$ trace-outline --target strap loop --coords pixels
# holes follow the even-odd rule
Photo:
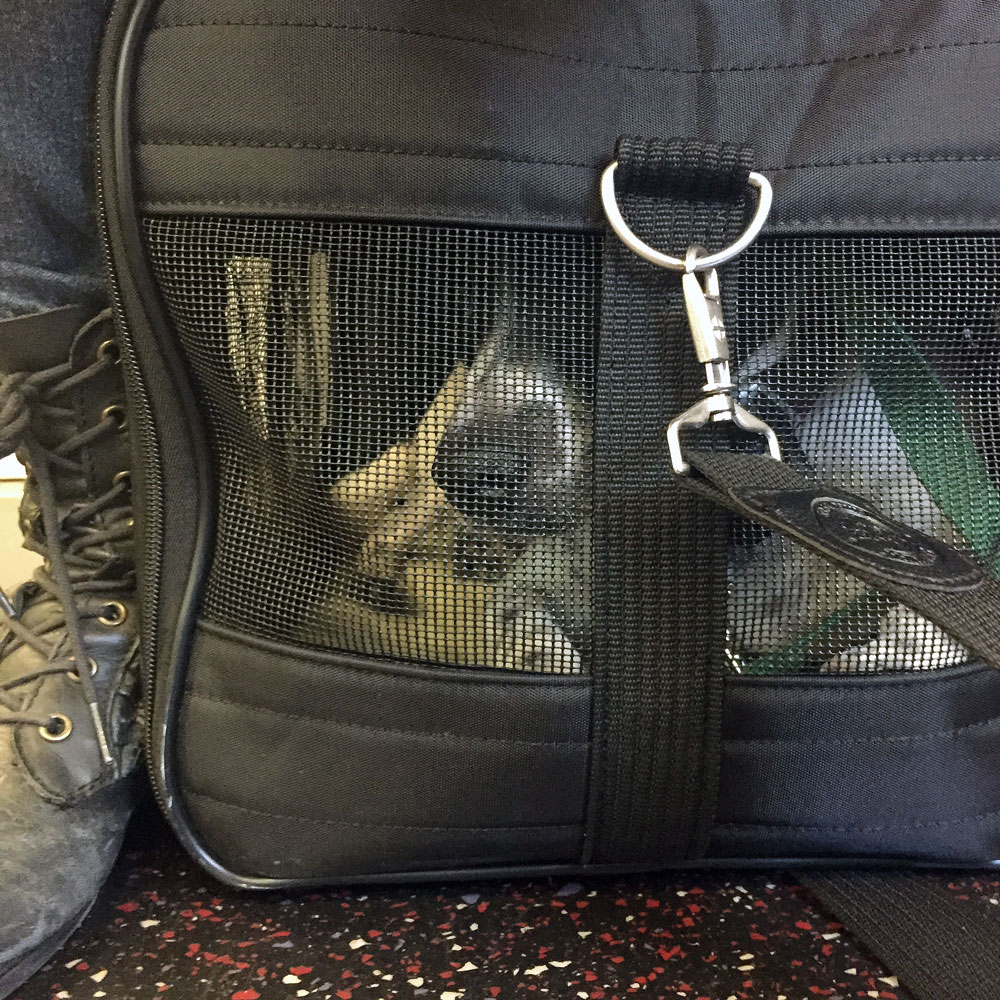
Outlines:
[[[687,493],[673,481],[663,453],[663,431],[672,417],[695,402],[701,391],[701,370],[693,346],[681,284],[676,275],[649,267],[609,229],[605,243],[601,321],[595,389],[594,448],[594,540],[593,747],[583,863],[663,864],[704,854],[715,810],[726,637],[725,604],[727,564],[728,517],[721,509]],[[617,149],[620,207],[635,234],[678,249],[702,244],[710,250],[730,245],[745,228],[752,156],[746,149],[681,140],[661,141],[622,137]]]
[[[604,211],[612,228],[625,245],[641,258],[657,266],[680,272],[709,271],[737,257],[757,238],[767,220],[773,197],[771,185],[765,176],[758,172],[750,172],[747,177],[747,183],[758,191],[758,200],[755,214],[741,235],[728,246],[716,252],[699,256],[692,262],[687,255],[684,259],[657,250],[638,237],[627,224],[619,208],[614,183],[614,175],[619,164],[616,159],[603,171],[601,181],[601,194]]]

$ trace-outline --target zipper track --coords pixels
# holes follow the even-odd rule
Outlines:
[[[155,433],[150,399],[141,376],[137,356],[127,330],[123,299],[109,234],[102,134],[104,119],[102,94],[98,94],[94,115],[95,183],[99,232],[115,314],[118,319],[124,376],[133,425],[137,430],[144,464],[143,560],[139,594],[142,617],[140,637],[142,694],[138,720],[143,728],[146,766],[156,801],[166,815],[167,806],[157,780],[151,751],[156,649],[162,556],[162,524],[164,511],[159,443]],[[125,0],[113,0],[107,15],[108,23],[117,16]]]

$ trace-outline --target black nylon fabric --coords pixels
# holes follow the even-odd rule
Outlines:
[[[180,768],[186,805],[204,829],[212,851],[236,871],[275,877],[347,877],[379,872],[574,861],[579,857],[589,731],[582,680],[410,666],[259,640],[233,630],[201,624],[181,715]]]
[[[1000,917],[981,900],[959,900],[938,875],[903,872],[798,872],[797,876],[888,968],[893,969],[913,1000],[993,1000],[1000,995]]]
[[[1000,857],[1000,776],[995,765],[1000,739],[1000,673],[979,663],[944,671],[868,676],[727,677],[724,710],[720,792],[709,858],[872,858],[982,865]]]
[[[998,223],[995,190],[1000,174],[996,78],[1000,75],[1000,8],[983,0],[867,0],[798,5],[725,0],[667,4],[649,0],[485,4],[472,0],[454,3],[353,0],[332,7],[322,0],[163,0],[145,45],[136,96],[137,168],[140,198],[149,210],[240,211],[600,230],[604,222],[594,183],[618,134],[689,135],[710,142],[750,142],[776,187],[772,232],[982,231]]]
[[[726,520],[718,510],[684,492],[664,474],[663,434],[671,413],[690,404],[698,390],[700,371],[691,345],[679,277],[647,264],[610,233],[605,244],[601,323],[595,393],[594,464],[595,613],[594,700],[594,754],[586,860],[594,863],[642,860],[655,862],[698,855],[704,851],[715,795],[725,622],[715,609],[726,584]],[[617,187],[623,213],[641,239],[681,254],[693,243],[719,249],[739,235],[747,208],[747,180],[752,160],[750,151],[737,147],[709,147],[693,141],[652,141],[623,137],[617,145]]]
[[[483,864],[578,863],[583,824],[589,692],[584,679],[462,674],[299,650],[202,624],[182,711],[182,794],[217,854],[237,871],[333,878],[383,871]],[[1000,853],[1000,778],[990,764],[1000,743],[1000,675],[980,665],[931,676],[868,678],[730,678],[726,684],[722,755],[723,786],[708,858],[834,855],[982,862]],[[282,751],[247,769],[255,747],[276,740]],[[516,770],[522,754],[533,764],[516,782],[504,779]],[[299,767],[279,773],[293,746],[298,746]],[[938,796],[913,796],[920,783],[942,789]]]

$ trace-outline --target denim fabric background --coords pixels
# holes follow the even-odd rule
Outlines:
[[[4,0],[0,31],[0,318],[88,300],[99,295],[102,284],[102,266],[90,195],[89,113],[93,83],[91,77],[108,0]]]

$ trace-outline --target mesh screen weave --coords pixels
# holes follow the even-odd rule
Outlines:
[[[591,631],[590,441],[602,241],[586,235],[270,219],[152,217],[144,224],[156,275],[204,403],[217,457],[220,493],[217,542],[204,605],[208,618],[262,636],[299,644],[436,663],[567,673],[587,670]],[[737,276],[722,276],[740,400],[779,431],[787,461],[806,474],[877,501],[887,513],[997,564],[1000,533],[1000,294],[988,279],[1000,262],[1000,240],[966,237],[763,240],[744,254]],[[733,525],[729,596],[730,668],[748,672],[856,672],[939,668],[966,661],[966,653],[937,629],[796,546],[748,523]]]
[[[589,418],[599,260],[596,242],[561,235],[272,220],[150,219],[146,228],[156,267],[177,330],[204,394],[217,447],[221,490],[217,547],[206,596],[206,613],[217,620],[277,639],[390,657],[549,672],[580,672],[586,659],[589,629]]]
[[[873,500],[889,515],[975,554],[996,571],[1000,530],[1000,346],[997,328],[1000,294],[989,276],[997,273],[1000,242],[991,238],[908,238],[818,239],[762,243],[746,255],[731,309],[741,401],[779,431],[785,460],[801,472]],[[731,565],[730,614],[735,665],[760,673],[812,667],[830,673],[939,668],[967,661],[966,652],[933,626],[788,541],[737,524]]]

